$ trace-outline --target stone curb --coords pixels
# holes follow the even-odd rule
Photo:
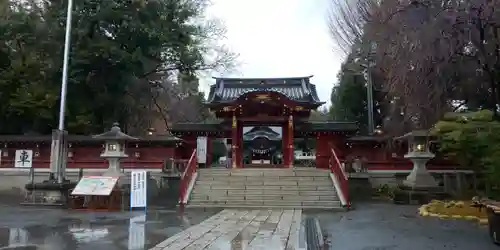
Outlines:
[[[472,216],[452,215],[446,215],[435,213],[430,212],[429,210],[430,204],[425,204],[427,205],[422,205],[419,209],[419,215],[423,216],[432,217],[437,217],[443,219],[456,219],[471,220],[475,220],[480,223],[479,224],[483,225],[487,225],[488,223],[488,219],[482,218],[476,216]]]

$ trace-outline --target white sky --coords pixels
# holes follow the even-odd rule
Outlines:
[[[222,42],[239,55],[239,66],[234,74],[224,75],[228,77],[282,77],[315,75],[310,81],[316,85],[320,99],[329,103],[331,88],[336,80],[336,76],[342,62],[342,56],[333,53],[333,42],[327,29],[326,14],[329,4],[329,0],[212,0],[213,6],[210,7],[209,15],[220,19],[227,28],[226,39]],[[201,89],[207,92],[207,87],[215,82],[211,79],[202,79]]]

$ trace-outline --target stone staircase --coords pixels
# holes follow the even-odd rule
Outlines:
[[[328,209],[341,208],[341,205],[329,174],[328,170],[317,169],[313,168],[274,169],[252,168],[243,168],[241,169],[199,169],[197,179],[187,205],[189,207],[253,207],[258,208],[262,207],[271,208],[313,208]]]

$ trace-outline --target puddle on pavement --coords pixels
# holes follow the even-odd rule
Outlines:
[[[20,227],[6,227],[0,224],[0,250],[22,249],[27,250],[119,250],[127,249],[132,250],[142,250],[150,248],[167,238],[203,220],[212,215],[211,213],[202,214],[198,213],[185,214],[149,212],[147,215],[143,213],[128,213],[128,219],[124,218],[127,212],[112,216],[89,214],[73,214],[68,217],[60,218],[56,223],[52,221],[47,223],[41,222],[35,225],[26,223],[22,226],[24,220],[29,221],[28,217],[19,222]]]

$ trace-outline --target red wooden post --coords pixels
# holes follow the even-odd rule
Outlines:
[[[232,155],[232,160],[231,158],[232,164],[232,168],[237,168],[238,154],[237,155],[238,147],[238,131],[237,120],[235,114],[233,114],[232,123],[231,137],[232,141],[231,143]]]
[[[238,146],[237,150],[238,160],[238,166],[239,168],[243,168],[244,167],[243,160],[243,124],[242,122],[238,122],[237,125],[238,136],[237,137]]]
[[[288,140],[287,138],[288,144],[288,164],[285,166],[289,168],[293,167],[294,151],[294,134],[293,121],[293,117],[294,116],[290,115],[288,121],[288,129],[287,134]]]
[[[288,159],[289,159],[288,154],[289,153],[288,148],[289,143],[288,140],[289,139],[288,134],[288,128],[287,124],[284,124],[282,127],[282,159],[283,167],[288,167],[289,164]]]

